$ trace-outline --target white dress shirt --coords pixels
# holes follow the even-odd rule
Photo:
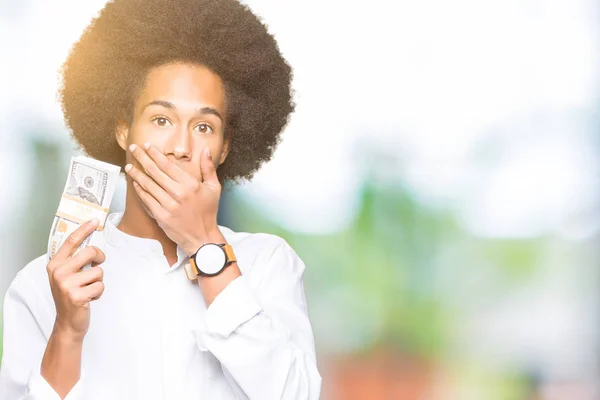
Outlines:
[[[238,233],[224,227],[219,228],[235,252],[242,275],[230,283],[207,309],[198,282],[188,280],[183,267],[189,258],[178,248],[178,261],[170,267],[158,241],[130,236],[115,228],[123,214],[110,214],[104,231],[95,233],[91,241],[105,252],[107,261],[103,262],[105,291],[100,299],[92,302],[90,327],[83,343],[81,377],[67,396],[66,400],[115,400],[119,399],[170,400],[231,399],[319,399],[321,378],[317,369],[312,329],[308,318],[302,277],[305,266],[289,245],[275,235]],[[40,374],[41,361],[54,324],[56,313],[46,269],[47,259],[45,255],[31,262],[19,272],[7,291],[4,303],[4,351],[0,373],[0,400],[60,400],[59,396]]]

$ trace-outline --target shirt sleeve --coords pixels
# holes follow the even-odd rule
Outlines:
[[[44,334],[34,315],[36,308],[35,288],[27,284],[27,282],[21,275],[17,275],[5,295],[3,313],[3,346],[2,363],[0,367],[0,399],[29,400],[61,400],[61,398],[40,374],[40,367],[47,343],[47,339]],[[65,398],[64,400],[81,400],[81,378]]]
[[[207,349],[220,361],[227,380],[239,397],[254,400],[284,399],[303,400],[318,400],[321,389],[321,378],[317,368],[312,329],[308,316],[302,277],[305,268],[304,264],[288,244],[276,247],[267,267],[264,282],[259,288],[252,288],[244,275],[234,280],[219,294],[208,308],[206,318],[207,330],[196,332],[198,345]]]

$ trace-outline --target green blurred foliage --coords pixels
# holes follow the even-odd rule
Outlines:
[[[356,315],[353,331],[344,333],[357,336],[365,345],[361,352],[378,347],[392,347],[426,358],[438,358],[450,350],[460,311],[455,299],[467,297],[470,286],[477,292],[477,280],[469,281],[481,265],[495,270],[502,279],[494,284],[507,286],[526,284],[539,264],[539,257],[545,246],[544,240],[513,240],[476,238],[463,228],[452,210],[427,206],[409,190],[401,185],[391,187],[366,183],[361,192],[361,204],[355,219],[342,231],[325,235],[313,235],[294,232],[285,228],[245,200],[242,194],[233,193],[227,210],[235,230],[272,233],[285,238],[297,252],[308,267],[305,273],[305,284],[309,300],[327,298],[326,293],[340,289],[361,300],[348,306]],[[383,322],[374,339],[369,333],[359,337],[364,333],[359,324],[374,318]]]
[[[373,346],[401,346],[424,355],[432,355],[438,352],[443,344],[451,318],[442,303],[437,300],[435,284],[431,278],[436,267],[436,246],[457,231],[457,226],[449,213],[426,211],[402,188],[381,189],[367,184],[362,191],[361,208],[354,222],[343,231],[327,235],[307,235],[289,231],[243,201],[240,196],[234,196],[230,210],[236,229],[257,232],[268,232],[284,237],[298,253],[308,267],[304,277],[308,293],[323,293],[338,287],[346,287],[364,304],[356,321],[364,320],[370,314],[383,314],[384,326],[379,337],[373,342]]]
[[[24,236],[27,240],[26,253],[23,260],[24,264],[47,251],[47,246],[49,231],[61,197],[68,171],[68,158],[65,164],[64,148],[52,141],[46,141],[37,137],[33,137],[31,143],[35,160],[33,167],[32,179],[29,181],[30,193],[27,197],[27,215]]]

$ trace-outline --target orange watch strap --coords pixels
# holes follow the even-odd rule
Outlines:
[[[199,272],[195,266],[195,262],[193,267],[192,265],[194,260],[190,259],[190,262],[185,265],[184,268],[187,278],[192,281],[197,279],[198,277],[198,272]]]
[[[225,252],[226,256],[226,263],[229,264],[230,264],[237,261],[232,246],[228,244],[224,244],[226,245],[222,246]]]

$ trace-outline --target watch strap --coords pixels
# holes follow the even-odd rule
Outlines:
[[[189,262],[184,267],[186,275],[189,280],[196,280],[198,276],[203,275],[196,264],[195,259],[196,252],[189,258]],[[226,257],[225,266],[224,264],[223,269],[233,263],[237,261],[232,246],[226,243],[216,244],[224,250]]]
[[[237,261],[232,246],[228,244],[224,244],[220,246],[224,249],[226,256],[226,266],[230,265],[232,263]]]

